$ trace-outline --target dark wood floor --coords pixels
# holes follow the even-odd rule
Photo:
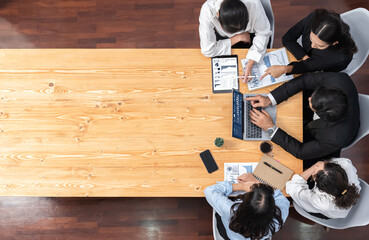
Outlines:
[[[198,16],[203,0],[12,0],[1,0],[0,5],[0,48],[199,48],[198,25]],[[24,198],[0,197],[0,239],[139,239],[212,239],[211,209],[203,198]],[[340,13],[358,7],[369,8],[369,0],[271,0],[276,20],[275,47],[281,47],[281,36],[293,24],[316,8],[321,7],[332,9]],[[273,239],[346,239],[369,239],[369,226],[344,230],[331,230],[327,234],[321,226],[307,224],[301,221],[293,209],[284,227]],[[360,177],[369,183],[369,166],[368,162],[369,150],[369,137],[367,136],[354,147],[344,152],[343,156],[350,158],[357,168]],[[369,60],[352,77],[361,93],[369,94]]]

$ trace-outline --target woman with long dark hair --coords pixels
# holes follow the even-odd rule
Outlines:
[[[265,184],[261,183],[250,174],[243,174],[238,179],[239,183],[232,183],[228,181],[224,181],[208,187],[205,190],[206,199],[216,212],[218,230],[224,239],[230,239],[234,240],[241,239],[265,239],[270,237],[275,233],[280,230],[288,215],[289,207],[290,203],[279,190],[273,190],[273,188]],[[233,202],[227,197],[234,191],[245,191],[246,193],[237,196]]]
[[[251,74],[251,69],[254,63],[260,62],[265,52],[272,33],[270,27],[269,21],[260,0],[206,0],[201,9],[199,19],[199,32],[201,51],[204,56],[209,57],[224,55],[231,55],[231,48],[249,48],[247,55],[248,62],[245,67],[245,77],[242,81],[251,80],[246,78]]]
[[[272,66],[266,70],[264,76],[268,74],[274,77],[278,77],[284,74],[299,74],[309,72],[321,71],[332,72],[338,72],[344,70],[348,66],[352,59],[354,53],[357,52],[357,47],[351,36],[349,26],[341,19],[339,14],[325,9],[318,9],[303,19],[291,28],[288,31],[282,38],[283,45],[291,52],[298,61],[292,62],[287,66],[279,65]],[[301,36],[302,47],[297,41]]]
[[[299,175],[294,175],[292,179],[286,184],[286,193],[290,195],[294,202],[303,208],[307,212],[314,216],[325,219],[336,218],[343,218],[347,216],[352,206],[356,204],[361,189],[356,170],[349,159],[343,158],[332,158],[331,160],[317,163]],[[309,177],[313,180],[313,184],[309,187],[308,181]]]

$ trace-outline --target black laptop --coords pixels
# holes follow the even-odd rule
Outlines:
[[[233,102],[232,130],[232,137],[234,137],[243,140],[258,140],[256,141],[265,140],[270,140],[270,137],[268,133],[252,123],[249,116],[249,112],[252,108],[250,101],[244,99],[248,97],[254,96],[257,94],[243,94],[237,91],[238,90],[233,90],[233,94],[232,98]],[[273,121],[276,125],[276,106],[269,106],[263,109],[269,113]],[[261,109],[256,108],[260,111]],[[265,96],[265,94],[260,94]]]

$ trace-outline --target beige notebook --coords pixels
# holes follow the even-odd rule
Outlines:
[[[253,174],[258,180],[271,186],[276,189],[277,188],[281,190],[281,192],[284,188],[286,183],[291,177],[294,171],[290,169],[281,163],[266,155],[263,155],[261,159],[253,172]]]

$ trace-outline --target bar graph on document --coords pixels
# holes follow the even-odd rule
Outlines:
[[[268,75],[261,80],[260,81],[260,77],[264,74],[266,69],[274,65],[287,65],[289,62],[285,48],[283,48],[270,52],[266,53],[263,59],[260,63],[254,65],[251,71],[251,76],[257,76],[248,82],[248,87],[250,91],[258,89],[275,84],[290,80],[294,77],[292,75],[288,75],[288,76],[284,74],[278,78],[275,78],[269,75]],[[242,59],[241,62],[244,69],[248,61],[247,59]]]
[[[247,162],[245,163],[224,163],[224,179],[225,181],[229,181],[233,183],[238,183],[237,179],[238,177],[239,176],[245,173],[252,173],[256,167],[258,163],[259,162]]]
[[[258,164],[258,162],[247,162],[245,163],[224,163],[224,179],[225,181],[229,181],[232,183],[238,183],[237,177],[245,173],[253,173],[253,172]],[[233,192],[230,196],[236,196],[243,193],[244,192],[238,191],[237,192]]]

